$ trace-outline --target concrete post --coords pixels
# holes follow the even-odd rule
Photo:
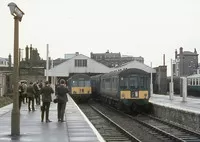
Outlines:
[[[46,81],[48,81],[48,77],[49,63],[49,45],[47,43],[47,51],[46,56],[47,54],[46,63]]]
[[[187,101],[187,78],[185,77],[180,78],[182,79],[182,89],[183,95],[182,93],[183,96],[182,101],[185,102]]]
[[[170,90],[170,100],[173,100],[174,93],[174,89],[173,78],[173,60],[171,58],[171,77]]]
[[[151,71],[151,75],[150,88],[150,92],[152,96],[153,94],[153,87],[152,74],[152,68]],[[152,61],[151,63],[151,69],[152,67]]]

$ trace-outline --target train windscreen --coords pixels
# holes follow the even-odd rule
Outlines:
[[[129,82],[130,88],[131,90],[138,89],[138,77],[137,76],[133,76],[129,78]]]

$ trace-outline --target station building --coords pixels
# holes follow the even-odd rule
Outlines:
[[[76,54],[78,55],[71,57],[73,58],[68,59],[62,63],[53,67],[54,68],[49,69],[47,73],[45,69],[45,76],[49,75],[48,76],[50,81],[51,79],[53,83],[57,82],[60,78],[67,79],[73,75],[76,74],[86,74],[90,76],[106,73],[116,70],[132,68],[136,68],[141,69],[149,73],[156,73],[156,70],[142,63],[137,61],[133,61],[125,64],[122,66],[121,66],[114,68],[110,68],[105,65],[94,60],[82,54]]]

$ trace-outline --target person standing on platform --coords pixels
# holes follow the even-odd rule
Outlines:
[[[40,90],[39,83],[37,82],[35,82],[33,86],[34,86],[35,94],[35,98],[37,106],[38,105],[40,105],[40,92],[39,94]]]
[[[24,89],[23,96],[23,103],[27,102],[26,103],[28,102],[27,97],[27,82],[24,82],[23,85],[23,91]]]
[[[52,121],[49,120],[49,112],[50,104],[52,100],[52,98],[51,94],[54,93],[52,86],[51,88],[48,81],[47,82],[46,80],[45,85],[41,90],[40,93],[42,96],[42,101],[43,103],[41,107],[41,112],[42,110],[41,115],[41,122],[43,122],[44,118],[44,113],[46,110],[46,121],[47,123]]]
[[[24,92],[23,88],[22,83],[19,82],[18,93],[19,91],[19,111],[21,108],[21,104],[23,100],[23,92]]]
[[[58,100],[57,109],[58,118],[58,122],[65,122],[64,119],[65,110],[66,106],[66,102],[68,101],[67,93],[69,92],[67,86],[66,88],[65,80],[63,79],[60,80],[60,85],[57,87],[56,92],[56,96]]]
[[[35,91],[33,85],[33,84],[31,81],[28,87],[27,86],[27,90],[28,104],[28,110],[31,111],[30,104],[31,102],[32,104],[32,111],[35,111],[34,104],[34,97]]]

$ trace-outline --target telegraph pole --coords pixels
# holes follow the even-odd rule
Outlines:
[[[48,77],[49,65],[49,44],[47,44],[47,51],[46,55],[47,53],[46,64],[46,81],[48,81]]]

